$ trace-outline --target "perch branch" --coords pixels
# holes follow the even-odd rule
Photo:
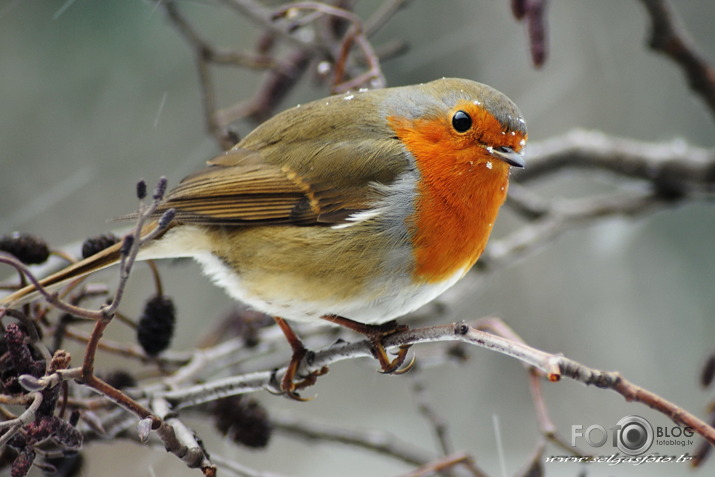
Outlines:
[[[599,371],[557,354],[548,353],[499,336],[481,331],[463,322],[453,324],[411,329],[392,334],[385,339],[386,347],[432,342],[460,341],[499,352],[517,359],[538,370],[551,382],[557,382],[564,376],[585,384],[616,391],[629,401],[640,402],[664,414],[680,424],[692,427],[695,431],[715,446],[715,429],[692,414],[656,395],[631,383],[616,372]],[[284,367],[274,372],[255,372],[218,380],[213,382],[171,391],[158,391],[148,398],[165,398],[177,410],[232,395],[253,392],[263,389],[274,389],[288,367]],[[306,375],[338,361],[371,356],[371,344],[368,339],[354,343],[338,342],[310,356],[310,362],[303,360],[298,370],[298,375]]]

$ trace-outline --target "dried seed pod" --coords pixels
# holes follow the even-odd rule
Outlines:
[[[139,321],[137,329],[137,340],[144,350],[149,356],[156,356],[168,347],[172,339],[175,325],[175,308],[173,302],[169,297],[156,295],[148,300],[145,306],[143,314]]]
[[[222,434],[227,436],[237,443],[254,448],[262,448],[268,445],[272,432],[272,427],[266,411],[257,401],[239,396],[233,396],[217,400],[213,406],[213,413],[216,427]]]
[[[48,259],[50,252],[48,246],[44,240],[29,234],[21,233],[16,233],[9,235],[0,237],[0,250],[11,254],[25,264],[39,264],[44,262]]]
[[[111,233],[103,234],[95,237],[91,237],[85,240],[82,245],[82,257],[87,258],[101,251],[118,242],[120,239]]]

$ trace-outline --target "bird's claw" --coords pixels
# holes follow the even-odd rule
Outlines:
[[[280,382],[280,386],[275,386],[281,390],[273,394],[282,394],[292,400],[306,402],[312,400],[315,396],[308,398],[302,397],[297,391],[313,385],[317,382],[317,378],[329,372],[327,366],[311,372],[306,376],[298,376],[298,370],[302,362],[311,352],[303,347],[294,350],[291,360]]]
[[[380,337],[377,337],[373,339],[373,353],[379,362],[381,367],[380,372],[386,374],[402,375],[410,371],[413,367],[415,363],[415,356],[413,355],[411,360],[407,364],[403,366],[404,363],[411,345],[401,345],[393,360],[389,358]]]
[[[280,394],[297,401],[311,401],[314,397],[304,398],[299,395],[297,391],[313,385],[316,383],[318,377],[328,372],[327,366],[311,372],[306,376],[298,376],[298,369],[305,358],[309,364],[312,360],[313,353],[305,348],[301,341],[284,319],[277,317],[273,317],[283,332],[293,351],[290,362],[279,384],[274,372],[271,380],[274,388],[280,391],[269,391],[275,394]],[[296,381],[296,377],[301,378]]]

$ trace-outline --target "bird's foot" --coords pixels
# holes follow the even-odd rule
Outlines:
[[[297,373],[304,360],[310,363],[313,352],[305,348],[302,342],[286,322],[282,318],[274,317],[274,318],[286,337],[293,351],[290,362],[280,382],[280,393],[291,399],[299,401],[309,401],[313,399],[300,396],[299,391],[315,384],[319,376],[326,374],[328,370],[327,366],[311,372],[306,376],[302,376]]]
[[[414,356],[405,366],[406,358],[411,345],[401,345],[398,350],[394,358],[390,358],[383,343],[384,338],[398,332],[407,331],[408,325],[400,324],[393,320],[379,325],[361,323],[347,318],[331,315],[326,315],[323,319],[350,329],[366,336],[370,341],[372,345],[372,354],[379,361],[381,369],[380,372],[384,374],[392,374],[399,375],[404,374],[414,367],[415,360]]]

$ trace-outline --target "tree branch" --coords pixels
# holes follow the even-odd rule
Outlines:
[[[672,403],[631,383],[616,372],[607,372],[590,368],[560,355],[548,353],[502,337],[481,331],[462,322],[406,330],[387,336],[384,343],[386,347],[434,342],[460,341],[502,353],[517,359],[539,371],[550,381],[557,382],[564,376],[585,384],[616,391],[628,400],[642,403],[666,415],[678,423],[690,427],[715,446],[715,430],[703,421]],[[178,390],[156,392],[142,397],[151,399],[162,398],[170,402],[176,410],[185,408],[232,395],[254,392],[264,389],[279,391],[276,387],[287,367],[287,365],[273,372],[264,371],[244,374]],[[311,355],[309,360],[304,360],[299,367],[298,375],[306,375],[338,361],[371,356],[371,340],[364,340],[354,343],[338,342]]]
[[[651,28],[649,45],[652,49],[669,57],[682,69],[692,90],[701,96],[710,110],[711,114],[715,117],[715,69],[705,60],[681,26],[677,17],[669,3],[665,0],[641,0],[651,20]]]

